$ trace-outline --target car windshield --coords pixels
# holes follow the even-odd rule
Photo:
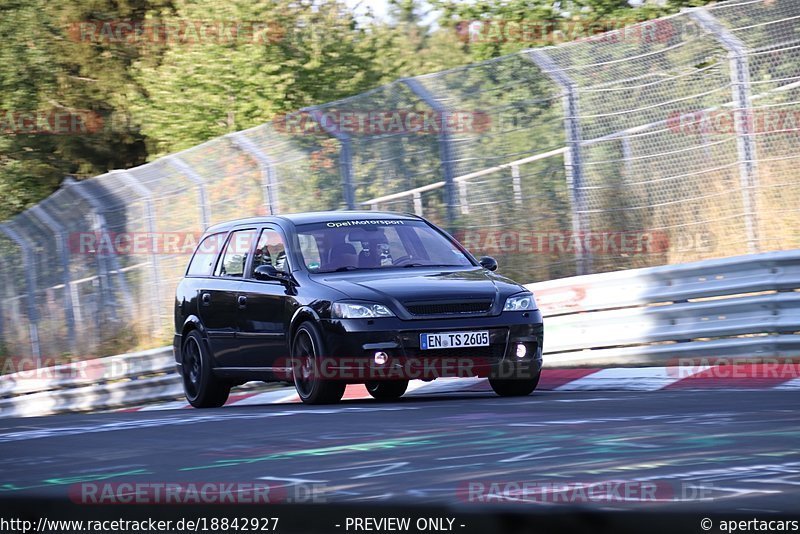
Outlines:
[[[421,220],[390,219],[386,220],[365,220],[333,221],[301,225],[297,229],[302,261],[311,273],[325,273],[387,268],[446,267],[472,266],[473,264],[457,245],[441,233]]]

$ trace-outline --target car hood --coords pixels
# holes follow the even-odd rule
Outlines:
[[[504,277],[479,267],[467,269],[432,269],[419,267],[407,269],[393,269],[386,272],[372,271],[361,273],[342,273],[325,278],[325,284],[340,291],[352,299],[382,302],[397,302],[404,303],[413,302],[491,300],[495,302],[511,294],[526,290],[522,286]]]

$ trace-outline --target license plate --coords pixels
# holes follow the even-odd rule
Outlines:
[[[420,334],[420,346],[422,350],[427,350],[449,348],[478,347],[490,345],[488,331],[471,331],[469,332],[456,332],[426,333]]]

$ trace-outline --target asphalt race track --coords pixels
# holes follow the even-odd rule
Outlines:
[[[79,483],[247,481],[266,481],[283,488],[286,501],[309,499],[309,487],[316,502],[381,503],[439,503],[474,508],[482,506],[488,490],[470,493],[469,488],[514,488],[514,483],[574,485],[620,481],[630,484],[650,482],[655,485],[655,498],[604,498],[593,500],[572,493],[570,505],[611,510],[705,510],[744,513],[796,512],[800,501],[800,422],[796,392],[775,390],[653,391],[649,392],[538,392],[529,397],[505,399],[481,392],[407,398],[391,404],[362,399],[328,407],[296,405],[235,406],[211,410],[88,414],[0,420],[0,453],[4,459],[1,497],[46,496],[64,499]],[[523,509],[562,506],[552,493],[509,492],[503,499]]]

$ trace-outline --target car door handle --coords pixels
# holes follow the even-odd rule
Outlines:
[[[211,301],[211,297],[210,293],[203,293],[201,296],[201,300],[203,305],[209,305]]]
[[[246,306],[247,301],[247,297],[243,295],[239,295],[237,301],[240,308],[245,308]]]

